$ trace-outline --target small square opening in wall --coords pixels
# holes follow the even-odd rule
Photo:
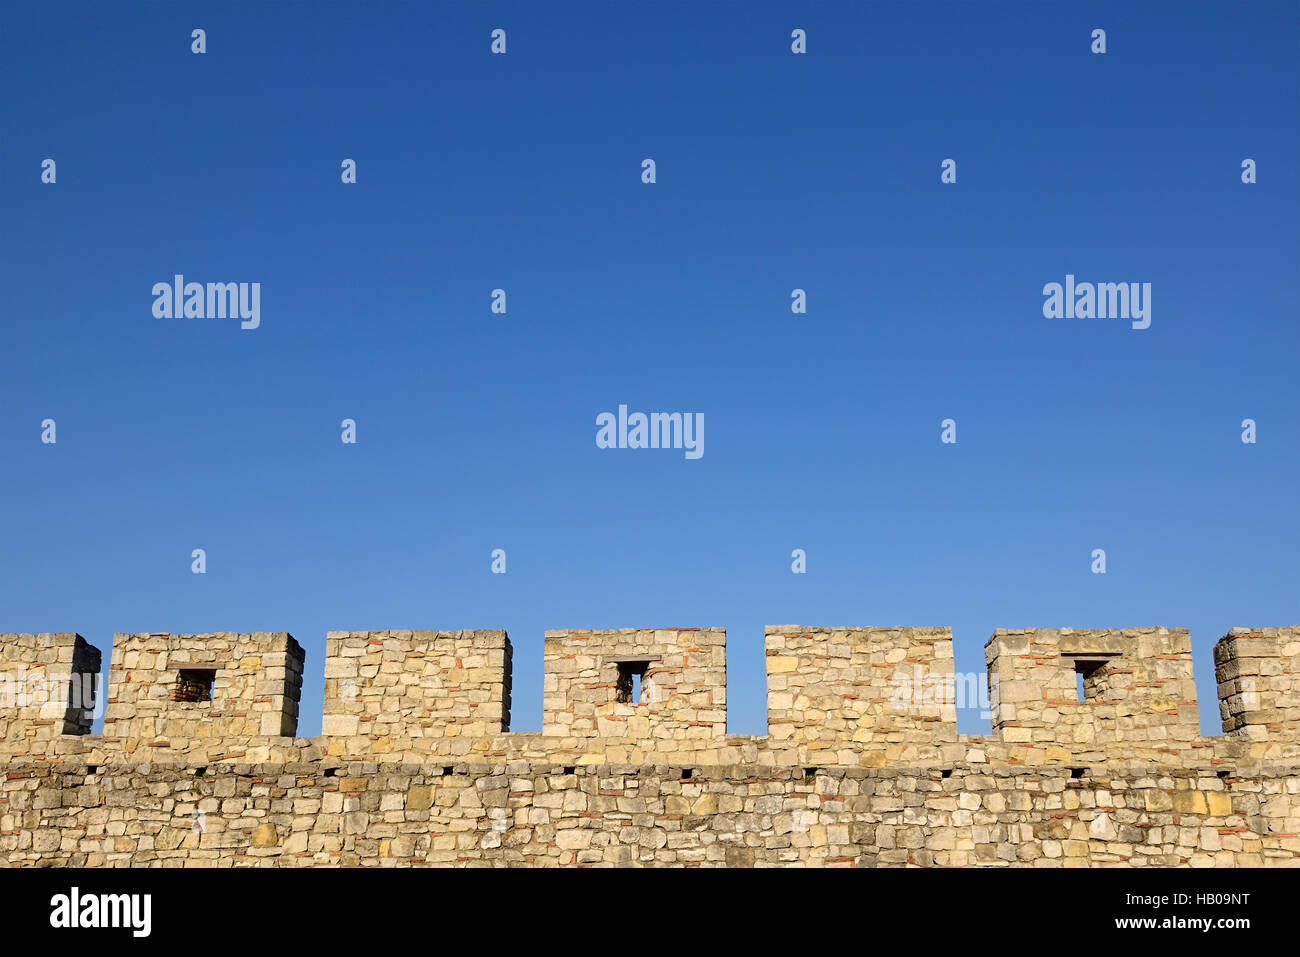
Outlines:
[[[1093,691],[1091,679],[1107,662],[1108,658],[1090,657],[1092,658],[1076,658],[1073,662],[1076,678],[1076,694],[1078,703],[1087,703],[1091,700],[1090,695]]]
[[[215,671],[208,669],[187,669],[183,668],[178,670],[176,684],[171,696],[172,701],[195,703],[211,702]]]
[[[649,665],[647,661],[629,661],[616,662],[617,672],[615,700],[620,703],[636,704],[643,700],[644,685],[643,681]]]

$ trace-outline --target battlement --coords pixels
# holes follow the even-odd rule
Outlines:
[[[725,630],[720,628],[683,628],[575,631],[547,630],[544,640],[544,736],[599,737],[674,740],[721,737],[726,733],[726,685]]]
[[[993,729],[1004,741],[1103,747],[1124,743],[1185,747],[1201,736],[1188,630],[1150,627],[1113,630],[1036,629],[997,630],[986,645]]]
[[[77,635],[0,635],[0,726],[0,866],[663,865],[710,866],[1300,866],[1300,704],[1295,666],[1300,628],[1234,629],[1214,649],[1224,737],[1200,736],[1188,631],[1170,628],[997,630],[986,646],[993,734],[964,736],[956,731],[956,699],[975,697],[955,673],[951,629],[939,627],[767,627],[767,734],[727,734],[725,630],[700,628],[547,631],[543,639],[544,719],[541,733],[509,732],[513,650],[504,630],[329,632],[326,643],[323,735],[294,739],[304,655],[289,634],[116,634],[103,735],[88,734],[95,703],[31,693],[31,689],[76,688],[98,671],[100,653]]]
[[[957,740],[954,665],[951,628],[810,628],[799,626],[769,626],[765,631],[768,731],[774,742],[805,746],[808,752],[831,751],[832,763],[856,763],[853,748],[876,741],[900,745],[930,745]],[[914,748],[903,747],[899,754],[914,753]]]
[[[350,739],[365,737],[390,743],[393,739],[444,736],[480,737],[505,732],[509,728],[512,651],[505,631],[400,631],[328,632],[326,651],[323,735]]]
[[[1225,734],[1256,740],[1275,738],[1294,740],[1300,736],[1300,677],[1296,667],[1300,662],[1300,628],[1253,629],[1235,628],[1215,645],[1214,654],[1221,717]]]
[[[66,633],[0,634],[0,739],[27,744],[67,735],[84,735],[90,730],[99,695],[98,683],[101,660],[101,653],[77,634]]]
[[[156,758],[202,752],[211,756],[288,754],[312,745],[338,756],[370,756],[381,760],[566,755],[576,760],[727,762],[761,760],[826,767],[949,761],[975,745],[1017,764],[1142,758],[1176,763],[1218,743],[1201,736],[1189,633],[1177,628],[997,630],[986,645],[992,735],[959,735],[956,726],[956,702],[979,697],[955,672],[951,629],[942,627],[813,627],[785,625],[765,629],[768,733],[738,736],[727,732],[726,635],[724,628],[548,630],[543,637],[543,720],[541,733],[510,732],[513,650],[504,630],[331,632],[327,635],[322,736],[313,743],[295,739],[304,663],[304,650],[288,633],[118,634],[114,639],[103,735],[89,735],[100,652],[76,635],[0,635],[0,692],[36,675],[63,694],[0,696],[0,755],[131,754],[143,748]],[[1234,629],[1214,649],[1224,732],[1242,754],[1291,760],[1300,748],[1300,687],[1295,670],[1300,628]]]
[[[119,634],[114,635],[104,736],[132,751],[142,744],[157,745],[160,741],[179,740],[293,736],[296,731],[304,658],[303,648],[288,633],[218,634]]]

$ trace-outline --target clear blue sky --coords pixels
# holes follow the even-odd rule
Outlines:
[[[0,631],[78,631],[108,654],[113,631],[290,630],[309,654],[300,733],[318,734],[327,629],[506,627],[515,646],[514,730],[540,729],[542,630],[561,627],[726,626],[732,732],[764,731],[763,624],[952,625],[959,671],[983,671],[983,644],[995,627],[1172,625],[1191,628],[1205,731],[1219,731],[1210,646],[1228,627],[1300,622],[1300,461],[1297,4],[649,4],[9,4],[0,23],[0,252],[5,310],[0,357]],[[192,280],[261,282],[261,325],[153,318],[151,286],[178,273]],[[595,416],[618,407],[705,414],[705,455],[596,448]],[[1044,318],[1042,286],[1065,278],[1152,283],[1152,324]],[[808,316],[791,315],[793,288],[808,290]],[[941,419],[957,420],[958,444],[939,443]],[[207,575],[190,574],[192,548],[207,549]],[[507,29],[507,55],[488,52],[494,27]],[[508,574],[490,574],[491,549],[506,549]],[[1107,54],[1089,52],[1092,28],[1107,29]],[[794,27],[808,31],[808,54],[789,52]],[[940,184],[940,161],[957,160],[958,183]],[[341,419],[358,421],[357,445],[340,442]],[[342,159],[358,161],[358,184],[340,183]],[[791,574],[791,549],[807,550],[807,575]],[[1258,161],[1258,184],[1240,183],[1244,157]],[[207,30],[207,54],[190,53],[192,28]],[[57,420],[57,445],[40,443],[42,419]],[[1106,549],[1107,575],[1090,573],[1092,549]],[[489,312],[496,287],[507,290],[508,315]],[[1258,444],[1240,442],[1245,417],[1258,421]],[[641,183],[643,158],[656,159],[658,183]],[[57,160],[57,183],[39,181],[44,158]],[[962,714],[962,731],[988,729],[975,713]]]

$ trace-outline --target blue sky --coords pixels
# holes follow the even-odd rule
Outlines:
[[[983,671],[983,644],[995,627],[1172,625],[1192,629],[1204,730],[1219,731],[1210,646],[1227,628],[1300,622],[1298,95],[1297,4],[655,4],[31,4],[7,7],[0,25],[0,255],[6,311],[0,362],[0,631],[77,631],[108,654],[112,632],[290,630],[308,650],[300,734],[319,733],[325,631],[335,629],[506,627],[515,646],[514,730],[541,728],[541,632],[558,627],[725,626],[728,630],[730,731],[764,731],[763,624],[953,626],[959,671]],[[261,282],[261,325],[153,317],[151,287],[178,272],[192,280]],[[1152,324],[1043,318],[1043,286],[1070,273],[1082,280],[1152,283]],[[618,407],[704,414],[705,452],[597,449],[594,417]],[[790,313],[792,289],[807,290],[808,315]],[[490,313],[492,289],[507,290],[507,316]],[[207,550],[207,574],[190,574],[192,548]],[[507,55],[488,52],[495,27],[507,30]],[[793,28],[807,30],[808,54],[790,53]],[[957,420],[957,444],[940,444],[942,419]],[[340,442],[341,419],[357,420],[357,444]],[[357,160],[357,184],[339,182],[343,158]],[[507,574],[490,573],[492,549],[507,550]],[[791,574],[792,549],[807,550],[807,574]],[[189,52],[194,27],[207,30],[207,53]],[[957,160],[957,184],[939,182],[944,158]],[[1095,27],[1107,30],[1107,54],[1089,52]],[[39,441],[44,418],[56,419],[57,445]],[[1092,549],[1106,549],[1107,574],[1091,573]],[[975,712],[961,713],[962,731],[988,730]],[[1240,182],[1245,157],[1258,162],[1258,183]],[[41,183],[42,159],[56,159],[57,183]],[[1257,444],[1240,441],[1245,417],[1257,420]],[[657,161],[657,183],[640,182],[645,157]]]

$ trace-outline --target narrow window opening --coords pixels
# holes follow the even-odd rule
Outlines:
[[[454,771],[454,766],[444,766],[442,770],[442,776],[449,776],[453,775]]]
[[[1096,701],[1105,696],[1104,690],[1097,687],[1099,679],[1104,678],[1106,673],[1101,670],[1107,663],[1108,657],[1075,658],[1073,662],[1074,669],[1076,673],[1076,695],[1079,703],[1088,703]]]
[[[945,779],[950,778],[952,773],[952,769],[945,768],[941,770],[941,778]]]
[[[1086,772],[1086,768],[1080,767],[1071,768],[1071,779],[1077,779],[1082,778]]]
[[[95,765],[87,765],[87,771],[88,775],[93,775],[97,774],[99,770],[99,766]]]
[[[623,661],[616,663],[618,674],[617,673],[615,700],[620,703],[636,704],[641,702],[644,686],[643,680],[648,667],[648,662]]]
[[[804,779],[805,783],[814,783],[818,772],[818,768],[804,768]]]
[[[563,773],[566,775],[572,775],[576,773],[576,766],[565,766],[563,769]]]
[[[211,670],[185,669],[179,669],[176,685],[171,696],[172,701],[195,703],[211,701],[215,672]]]
[[[332,778],[338,776],[339,768],[326,768],[324,772],[324,777],[328,778]]]
[[[194,772],[195,776],[201,778],[205,777],[208,769],[207,766],[201,766],[196,768]]]
[[[681,774],[681,781],[691,781],[693,778],[693,769],[689,768],[683,768]]]

